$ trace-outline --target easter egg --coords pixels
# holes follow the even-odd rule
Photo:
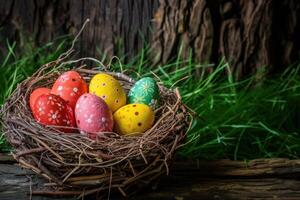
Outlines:
[[[32,111],[34,107],[34,104],[36,100],[40,95],[45,94],[50,94],[50,92],[51,90],[47,88],[39,88],[35,89],[30,95],[30,99],[29,101],[30,103],[30,107]]]
[[[72,108],[60,97],[53,94],[41,94],[36,100],[34,104],[33,111],[33,115],[36,120],[40,123],[44,125],[51,125],[60,126],[71,127],[75,127],[75,123],[74,114]]]
[[[68,71],[59,76],[58,78],[55,82],[52,88],[51,93],[59,96],[62,98],[74,109],[77,101],[80,96],[85,93],[88,92],[88,87],[86,83],[79,73],[75,71]]]
[[[97,134],[101,132],[111,132],[113,129],[113,118],[112,113],[105,101],[103,100],[99,97],[95,95],[88,93],[84,93],[78,100],[76,104],[75,113],[75,115],[77,126],[81,131],[82,133],[86,133],[90,135],[91,136],[97,136],[94,134]]]
[[[76,127],[75,114],[74,109],[67,103],[66,102],[66,106],[67,112],[66,110],[70,123],[70,127]],[[65,129],[66,132],[74,132],[73,129]]]
[[[148,105],[153,108],[156,108],[158,105],[159,95],[159,91],[158,87],[156,83],[153,79],[149,77],[145,77],[136,82],[130,90],[128,95],[129,101],[129,103],[140,103]]]
[[[89,88],[90,93],[97,95],[105,101],[111,110],[113,112],[114,112],[118,109],[126,104],[126,94],[119,82],[114,78],[111,76],[107,74],[101,73],[102,74],[98,74],[93,77],[90,83]]]
[[[122,107],[114,113],[115,128],[116,132],[121,133],[119,134],[129,135],[135,133],[142,133],[151,128],[154,122],[154,113],[152,109],[148,106],[144,104],[129,104],[127,105]]]

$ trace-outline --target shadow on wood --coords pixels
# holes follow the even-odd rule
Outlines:
[[[138,199],[143,200],[147,199],[151,200],[162,199],[170,200],[178,199],[182,200],[186,199],[190,200],[197,199],[283,199],[300,199],[300,160],[278,159],[260,159],[247,162],[225,160],[215,161],[195,161],[177,160],[174,164],[170,176],[164,176],[156,188],[150,188],[136,195],[133,199]],[[10,156],[4,154],[0,154],[0,200],[23,199],[28,199],[30,196],[30,190],[36,190],[41,187],[43,180],[34,175],[32,172],[20,169]],[[67,196],[61,197],[37,196],[33,196],[33,200],[77,199],[74,197]]]

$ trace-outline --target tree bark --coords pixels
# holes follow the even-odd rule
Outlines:
[[[190,0],[186,1],[174,0],[161,0],[159,8],[155,16],[155,30],[152,48],[158,52],[155,58],[156,62],[166,62],[174,57],[177,52],[181,52],[181,56],[186,59],[193,56],[198,62],[203,63],[209,62],[218,63],[220,59],[224,57],[231,67],[233,72],[237,77],[244,76],[251,74],[257,74],[258,78],[264,74],[265,70],[269,70],[270,73],[279,72],[289,65],[299,60],[300,49],[299,48],[300,41],[298,35],[300,34],[299,25],[300,15],[299,11],[300,7],[300,2],[296,0],[285,0],[281,1],[267,0]]]
[[[163,177],[159,184],[154,188],[149,188],[145,191],[139,193],[133,198],[138,199],[167,199],[196,199],[277,199],[300,199],[300,160],[279,159],[258,159],[247,162],[226,160],[212,161],[207,161],[201,160],[197,161],[179,160],[175,161],[169,176]],[[61,199],[75,199],[71,193],[55,191],[64,195],[60,198],[51,196],[46,190],[48,188],[42,188],[44,180],[35,175],[30,171],[21,169],[13,163],[14,161],[11,157],[4,154],[0,154],[0,200],[19,199],[28,199],[31,190],[34,194],[41,194],[32,196],[34,200]],[[111,199],[120,199],[115,193],[111,195]]]
[[[299,23],[300,15],[300,0],[284,0],[280,1],[270,0],[155,0],[62,0],[25,0],[0,0],[0,52],[4,55],[7,51],[5,43],[6,37],[10,41],[16,40],[22,49],[28,39],[40,45],[50,41],[59,36],[70,34],[74,35],[81,27],[86,18],[90,18],[91,22],[81,35],[78,47],[81,56],[90,56],[101,58],[105,55],[109,57],[116,55],[121,57],[126,56],[128,61],[135,57],[145,45],[150,43],[154,65],[160,63],[166,63],[180,55],[184,59],[192,58],[198,63],[218,63],[222,57],[230,64],[233,73],[239,78],[255,73],[259,79],[267,72],[274,73],[281,72],[287,66],[299,61],[300,51],[300,27]]]
[[[16,40],[22,48],[29,39],[39,45],[52,41],[55,38],[68,34],[75,35],[79,30],[86,19],[89,18],[90,22],[81,36],[78,48],[80,51],[80,56],[91,56],[101,58],[105,55],[109,56],[118,55],[126,56],[130,58],[134,57],[142,49],[149,39],[150,35],[151,20],[158,5],[158,0],[123,0],[121,1],[115,0],[39,0],[0,0],[0,34],[0,46],[3,54],[5,54],[5,41],[7,37],[11,41]]]

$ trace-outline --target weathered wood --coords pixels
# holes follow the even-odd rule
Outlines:
[[[15,163],[15,161],[11,155],[4,153],[0,153],[0,163]]]
[[[190,169],[188,173],[193,174],[197,174],[200,176],[210,177],[212,176],[227,177],[225,176],[232,177],[279,177],[300,176],[300,160],[292,160],[284,158],[277,158],[273,159],[258,159],[249,161],[249,162],[225,160],[209,161],[197,161],[181,162],[175,163],[175,176],[179,172]]]
[[[259,159],[248,162],[224,160],[216,161],[195,161],[177,160],[172,168],[170,176],[163,177],[161,181],[154,190],[150,188],[138,194],[135,199],[190,199],[278,199],[300,199],[300,160],[279,159]],[[20,169],[16,164],[5,164],[7,160],[11,161],[8,156],[0,162],[0,200],[21,199],[29,199],[30,188],[35,191],[40,190],[43,180],[36,176],[30,171]],[[33,196],[33,200],[50,199],[76,199],[69,196],[60,197],[38,196]],[[111,199],[120,199],[113,195]],[[4,158],[2,153],[0,158]]]
[[[3,200],[10,200],[14,199],[18,200],[29,199],[30,195],[30,190],[35,187],[36,187],[43,182],[43,180],[34,175],[32,172],[25,170],[22,169],[16,165],[10,164],[0,164],[0,199]],[[32,199],[37,200],[49,199],[42,196],[37,196]],[[60,198],[55,198],[54,196],[53,200],[58,199],[62,199]]]
[[[179,178],[173,178],[171,177],[163,182],[164,185],[161,187],[159,192],[151,192],[143,195],[147,199],[187,199],[191,200],[206,199],[295,199],[295,200],[300,198],[300,194],[299,189],[300,185],[300,181],[296,180],[289,180],[273,178],[259,179],[216,179],[218,178],[208,179],[189,177],[186,181]]]

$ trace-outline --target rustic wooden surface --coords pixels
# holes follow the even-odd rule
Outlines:
[[[300,199],[300,160],[278,159],[260,159],[249,162],[231,161],[227,160],[213,161],[185,161],[179,160],[175,162],[172,170],[170,176],[164,177],[156,188],[150,188],[129,199],[151,200],[162,199],[170,200],[217,199]],[[4,154],[0,154],[0,200],[7,200],[30,199],[30,190],[36,190],[43,181],[31,173],[18,167],[11,157]],[[59,197],[33,196],[32,199],[37,200],[54,200],[77,199],[73,197]],[[110,199],[117,199],[120,197],[113,197]]]

